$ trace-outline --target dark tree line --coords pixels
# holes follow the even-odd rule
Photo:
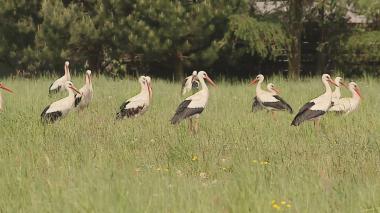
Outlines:
[[[89,68],[96,72],[116,76],[139,73],[150,73],[167,77],[181,78],[192,69],[205,70],[218,74],[233,76],[245,76],[256,72],[281,73],[295,79],[301,75],[314,74],[336,70],[349,74],[360,74],[364,72],[379,74],[380,51],[380,5],[377,1],[365,0],[297,0],[275,1],[227,0],[63,0],[0,0],[0,67],[15,72],[37,75],[62,69],[64,60],[70,60],[72,65],[78,70]],[[365,19],[353,22],[347,14],[354,14]]]

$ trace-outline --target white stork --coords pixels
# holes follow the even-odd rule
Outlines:
[[[0,88],[10,93],[14,93],[13,92],[10,88],[6,87],[3,83],[0,83]],[[0,93],[0,111],[1,113],[4,109],[3,103],[4,105],[4,103],[1,92]]]
[[[64,67],[64,72],[65,70],[64,76],[63,76],[52,83],[49,88],[49,94],[57,93],[65,90],[65,85],[66,81],[70,81],[71,79],[69,68],[69,63],[70,62],[66,61]]]
[[[176,124],[180,123],[184,119],[190,118],[189,128],[192,132],[196,133],[198,130],[198,122],[197,120],[203,111],[206,106],[208,101],[209,93],[208,88],[205,82],[205,78],[211,85],[215,86],[215,83],[210,79],[205,71],[201,71],[197,73],[197,78],[199,79],[201,87],[200,91],[190,96],[183,101],[178,107],[174,115],[171,120],[171,124]],[[194,125],[192,119],[194,118],[196,119]]]
[[[81,110],[89,106],[90,102],[92,101],[93,95],[92,78],[91,74],[91,70],[87,70],[85,76],[85,85],[81,88],[79,90],[80,94],[76,95],[75,98],[75,107],[77,107]]]
[[[252,110],[252,112],[254,112],[264,109],[262,105],[258,102],[256,95],[253,99]],[[267,83],[267,89],[271,94],[275,95],[279,95],[279,91],[275,86],[273,83],[269,83],[268,85]]]
[[[251,84],[256,84],[257,82],[256,91],[256,96],[258,101],[263,107],[269,111],[272,111],[273,116],[275,111],[288,111],[289,113],[293,113],[293,111],[290,105],[283,99],[277,94],[274,94],[271,92],[266,91],[261,88],[261,85],[264,80],[264,76],[260,73],[255,79],[251,81]]]
[[[138,80],[141,86],[141,92],[137,95],[125,101],[120,107],[120,112],[117,113],[116,118],[117,119],[122,119],[126,117],[129,118],[140,116],[146,112],[149,106],[151,97],[151,90],[152,92],[151,86],[150,77],[147,78],[146,76],[140,76]]]
[[[329,84],[330,83],[336,86],[337,86],[335,83],[328,74],[323,74],[322,77],[322,83],[324,84],[325,88],[325,93],[318,97],[310,101],[303,106],[302,106],[290,125],[296,126],[300,125],[303,122],[307,120],[313,120],[316,127],[319,128],[319,123],[320,119],[329,109],[332,105],[332,91]]]
[[[68,96],[53,103],[46,107],[41,114],[41,120],[46,123],[53,123],[66,116],[75,106],[75,94],[80,94],[80,92],[75,87],[72,82],[68,81],[64,84],[64,88],[68,91],[69,95]]]
[[[185,78],[182,84],[182,94],[183,96],[187,94],[188,92],[193,91],[193,95],[199,88],[199,81],[197,79],[197,71],[193,71],[191,75]]]
[[[333,93],[332,94],[332,101],[334,106],[334,103],[340,99],[341,95],[340,87],[343,85],[343,86],[347,87],[343,80],[344,79],[340,77],[336,77],[334,81],[337,86],[335,86],[335,89]]]
[[[333,106],[328,110],[335,112],[348,114],[358,108],[361,100],[361,94],[360,89],[356,83],[354,82],[350,82],[348,86],[348,88],[351,92],[352,93],[352,97],[350,98],[342,98],[335,102],[334,101],[334,106]]]

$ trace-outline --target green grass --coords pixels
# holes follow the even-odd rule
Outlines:
[[[12,95],[3,93],[7,108],[0,116],[0,212],[7,212],[275,212],[271,202],[287,201],[292,207],[278,204],[283,212],[380,212],[380,115],[379,81],[370,78],[357,80],[364,97],[359,110],[345,117],[329,115],[322,119],[322,128],[319,133],[315,132],[311,121],[299,127],[289,127],[293,116],[281,111],[274,122],[266,112],[250,113],[251,101],[255,91],[245,82],[233,84],[217,81],[218,88],[210,89],[210,99],[207,107],[200,119],[200,133],[194,136],[188,133],[186,121],[177,126],[170,125],[169,120],[182,99],[179,94],[180,85],[153,79],[154,99],[148,112],[140,118],[115,122],[115,114],[123,100],[139,92],[139,85],[134,79],[114,81],[101,77],[94,79],[94,99],[92,105],[83,114],[74,112],[58,123],[45,127],[40,123],[39,116],[44,107],[65,94],[50,99],[47,94],[51,79],[25,80],[4,79],[3,82],[16,92]],[[269,79],[282,90],[281,96],[297,111],[302,104],[321,93],[323,89],[319,78],[293,82],[280,78]],[[83,77],[75,77],[74,82],[78,87],[82,87]]]

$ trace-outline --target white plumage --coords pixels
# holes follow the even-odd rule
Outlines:
[[[120,119],[140,116],[146,112],[150,104],[150,99],[152,98],[151,94],[152,90],[151,85],[151,80],[149,76],[142,76],[139,78],[139,82],[141,86],[141,90],[139,94],[125,101],[120,107],[120,112],[117,113],[116,119]]]
[[[301,124],[303,122],[307,120],[316,120],[318,121],[328,110],[332,105],[332,91],[330,85],[329,87],[329,83],[336,85],[335,83],[328,74],[323,74],[322,77],[322,83],[324,84],[325,88],[325,93],[318,97],[314,99],[313,99],[307,103],[302,107],[301,108],[293,120],[291,124],[292,125],[297,126]]]
[[[356,83],[354,82],[350,82],[348,86],[348,88],[351,92],[352,93],[352,97],[348,98],[342,98],[335,102],[334,101],[334,106],[331,107],[329,111],[345,113],[346,114],[352,113],[351,112],[356,110],[359,106],[361,100],[361,96],[360,89]]]
[[[341,95],[340,87],[343,85],[344,87],[345,85],[343,80],[344,79],[340,77],[336,77],[334,81],[337,86],[335,86],[335,89],[333,93],[332,94],[332,102],[334,103],[340,99]]]
[[[191,91],[195,91],[199,87],[199,83],[197,79],[197,71],[193,71],[191,75],[185,78],[182,85],[182,94],[183,96],[187,94],[187,93]]]
[[[69,95],[66,97],[55,102],[54,102],[45,108],[41,114],[41,120],[48,123],[52,123],[64,117],[74,108],[75,100],[75,94],[80,94],[80,92],[75,87],[72,82],[68,81],[64,84],[64,88],[68,91]]]
[[[49,88],[49,94],[56,93],[60,92],[65,90],[65,85],[66,81],[70,81],[71,79],[69,68],[69,63],[70,62],[66,61],[64,67],[64,72],[65,70],[64,76],[63,76],[52,83]]]
[[[8,92],[13,93],[13,92],[10,88],[6,87],[3,83],[0,83],[0,89],[2,89]],[[0,111],[1,113],[4,109],[3,103],[4,104],[3,98],[1,92],[0,93]]]
[[[81,88],[79,90],[80,94],[76,95],[75,105],[81,110],[82,110],[88,106],[92,100],[93,96],[92,78],[91,74],[91,70],[87,70],[85,76],[85,85]]]

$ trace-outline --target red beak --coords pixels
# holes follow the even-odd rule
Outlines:
[[[76,92],[78,94],[82,94],[77,90],[79,89],[74,88],[76,87],[69,86],[69,88]]]
[[[329,79],[328,78],[328,82],[329,82],[334,85],[338,87],[338,86],[333,80]]]
[[[271,88],[278,94],[280,94],[280,90],[276,88]]]
[[[249,85],[253,85],[257,83],[259,80],[257,79],[255,79],[251,81]]]
[[[1,88],[8,92],[13,93],[13,91],[9,88],[2,84],[0,84],[0,88]]]
[[[357,94],[358,94],[360,98],[362,98],[361,93],[359,88],[355,88],[357,89],[354,89]]]
[[[206,75],[206,79],[212,86],[216,87],[216,84],[207,76]]]

